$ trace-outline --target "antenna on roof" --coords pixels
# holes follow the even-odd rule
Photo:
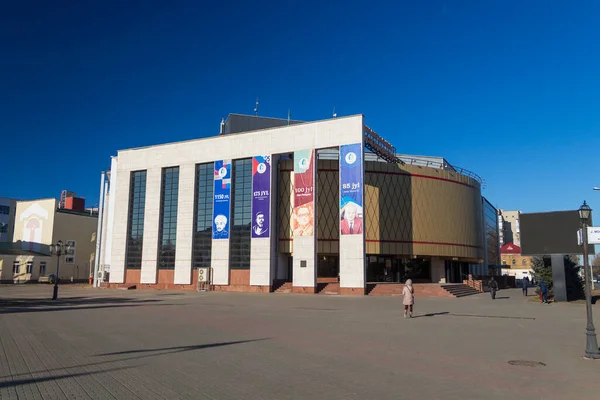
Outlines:
[[[291,111],[289,108],[288,110],[287,123],[288,127],[290,124]]]
[[[218,134],[222,135],[224,131],[225,121],[223,117],[222,120],[220,124],[220,133]]]
[[[332,117],[335,118],[337,117],[337,113],[335,111],[335,105],[333,108],[333,112]]]
[[[257,97],[254,110],[255,114],[255,116],[258,116],[259,102],[258,98]]]

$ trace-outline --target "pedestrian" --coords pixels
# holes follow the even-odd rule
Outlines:
[[[412,318],[414,301],[414,290],[411,279],[407,279],[404,286],[402,294],[403,294],[404,316],[404,318],[407,318],[407,313],[409,318]]]
[[[529,280],[527,276],[525,276],[522,281],[522,288],[523,294],[526,298],[528,294],[528,290]]]
[[[550,304],[548,300],[548,288],[546,284],[543,279],[540,279],[540,284],[539,282],[540,287],[540,291],[542,295],[542,304]]]
[[[490,289],[490,293],[493,300],[494,299],[496,298],[496,292],[498,289],[498,284],[495,280],[493,276],[492,276],[490,280],[488,285]]]

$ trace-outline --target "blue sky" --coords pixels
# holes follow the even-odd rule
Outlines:
[[[583,0],[575,2],[535,0],[407,1],[393,2],[245,1],[203,5],[196,1],[112,1],[5,2],[0,13],[0,128],[3,169],[0,196],[21,198],[58,197],[61,188],[75,191],[90,203],[97,203],[100,171],[109,167],[110,157],[119,149],[216,135],[222,118],[230,112],[252,113],[256,97],[260,97],[260,115],[286,117],[289,108],[294,119],[309,120],[330,118],[334,106],[338,115],[364,114],[369,125],[394,144],[400,153],[437,155],[481,175],[488,183],[483,193],[498,207],[529,212],[578,208],[584,199],[600,212],[600,193],[590,189],[600,183],[597,150],[600,145],[600,2]]]

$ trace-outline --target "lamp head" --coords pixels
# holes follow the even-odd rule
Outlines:
[[[592,210],[586,202],[585,200],[582,206],[578,210],[580,218],[582,222],[587,223],[591,214]]]

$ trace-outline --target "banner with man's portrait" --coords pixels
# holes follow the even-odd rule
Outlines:
[[[229,239],[230,213],[230,204],[231,176],[232,172],[231,167],[231,160],[220,160],[214,162],[214,189],[213,212],[213,239]]]
[[[271,235],[269,234],[270,214],[270,189],[271,183],[270,179],[271,165],[271,157],[268,155],[264,156],[256,156],[252,158],[252,188],[253,192],[252,201],[252,238],[267,238]]]
[[[314,150],[303,150],[294,152],[294,180],[293,184],[294,192],[293,217],[293,236],[314,236],[314,172],[315,174]]]
[[[363,234],[364,229],[363,222],[363,152],[361,143],[340,146],[340,159],[339,163],[340,173],[340,230],[342,235]]]

